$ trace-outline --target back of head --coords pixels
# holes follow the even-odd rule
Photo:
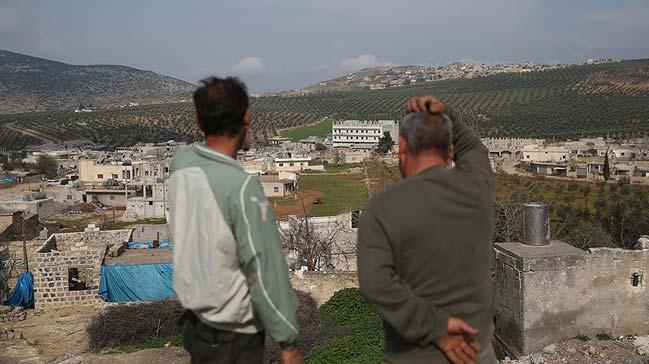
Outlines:
[[[418,112],[406,114],[400,129],[400,135],[406,140],[408,147],[408,152],[413,155],[418,155],[424,153],[434,153],[439,155],[445,159],[449,157],[449,153],[453,142],[453,137],[452,122],[446,114],[440,113]]]
[[[194,92],[193,97],[199,126],[206,136],[211,135],[225,135],[229,136],[238,134],[244,125],[244,117],[249,105],[249,101],[245,84],[236,78],[230,77],[223,79],[221,78],[211,77],[201,81],[199,88]]]

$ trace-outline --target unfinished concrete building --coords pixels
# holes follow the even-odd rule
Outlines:
[[[106,255],[110,248],[119,248],[130,241],[131,229],[107,231],[100,231],[90,225],[86,232],[55,234],[51,236],[34,255],[35,259],[33,271],[34,279],[34,292],[35,308],[40,309],[77,305],[93,305],[99,302],[100,267]]]
[[[163,181],[162,183],[145,183],[141,185],[142,195],[129,197],[126,203],[126,210],[123,218],[126,220],[139,220],[157,218],[166,218],[169,210],[169,205],[168,190],[166,185]]]
[[[526,355],[540,351],[547,345],[580,335],[594,335],[603,333],[615,335],[632,335],[649,332],[649,293],[645,277],[649,269],[649,239],[642,237],[636,250],[613,248],[595,248],[587,251],[581,250],[560,241],[547,240],[542,244],[518,243],[495,243],[496,323],[496,337],[506,353],[515,356]]]

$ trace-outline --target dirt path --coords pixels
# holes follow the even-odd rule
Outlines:
[[[129,353],[109,354],[93,353],[87,352],[87,339],[86,328],[97,311],[94,307],[75,307],[41,312],[33,310],[28,310],[27,318],[23,321],[1,323],[1,328],[8,330],[12,329],[23,337],[19,339],[0,340],[0,363],[6,364],[31,363],[64,363],[68,364],[85,363],[99,364],[120,363],[159,363],[172,364],[189,362],[189,357],[183,349],[175,347],[150,349]]]
[[[116,363],[120,364],[143,363],[152,364],[156,363],[167,364],[182,364],[191,362],[189,356],[183,348],[174,347],[168,348],[160,348],[143,350],[131,353],[111,354],[98,354],[84,353],[59,362],[61,364],[111,364]]]
[[[45,136],[30,129],[24,129],[20,127],[16,126],[16,122],[10,122],[3,125],[6,127],[11,130],[22,134],[31,136],[40,140],[44,143],[44,145],[38,147],[44,147],[44,146],[49,144],[53,144],[54,142],[53,140],[46,137]]]

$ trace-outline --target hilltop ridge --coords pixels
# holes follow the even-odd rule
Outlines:
[[[81,106],[101,109],[132,105],[139,105],[175,102],[189,98],[195,86],[187,82],[153,72],[120,65],[73,65],[4,50],[0,50],[0,114],[61,110],[73,110]]]

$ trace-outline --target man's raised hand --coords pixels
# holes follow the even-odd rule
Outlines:
[[[447,113],[448,113],[448,110],[442,101],[435,97],[431,95],[425,96],[418,96],[412,97],[407,101],[406,106],[406,113],[417,112]]]

